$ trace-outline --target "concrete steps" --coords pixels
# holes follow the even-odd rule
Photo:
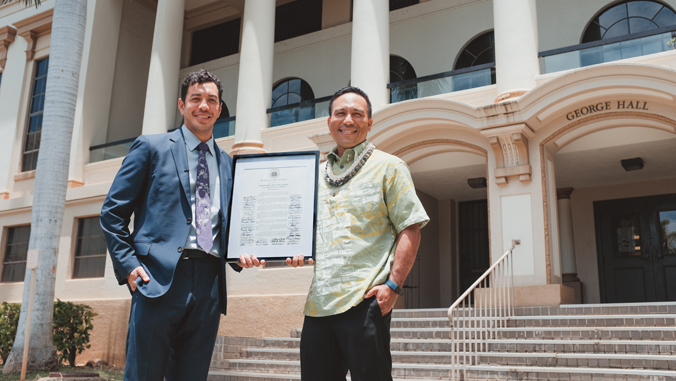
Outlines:
[[[479,334],[482,344],[478,353],[460,354],[459,364],[468,363],[463,380],[676,380],[676,303],[654,303],[623,305],[581,305],[554,307],[524,307],[515,309],[515,316],[505,321],[492,338]],[[393,361],[393,377],[397,380],[447,380],[451,378],[451,332],[446,309],[421,309],[417,310],[395,310],[392,317],[391,346]],[[299,380],[300,367],[299,352],[301,329],[291,331],[289,338],[268,338],[260,339],[219,337],[215,348],[209,380],[215,381],[278,380]]]

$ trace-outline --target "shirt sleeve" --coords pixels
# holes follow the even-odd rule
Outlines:
[[[423,206],[416,193],[414,185],[407,165],[402,161],[388,169],[385,181],[385,202],[387,206],[389,217],[396,229],[398,234],[403,230],[412,225],[418,223],[422,229],[429,222],[429,218]]]

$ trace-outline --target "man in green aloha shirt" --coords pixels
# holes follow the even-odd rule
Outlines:
[[[352,381],[392,380],[392,363],[390,351],[390,328],[391,312],[405,279],[415,260],[420,240],[420,229],[430,220],[417,196],[407,165],[401,159],[378,150],[366,139],[373,123],[371,105],[367,95],[357,87],[346,87],[335,93],[329,104],[328,127],[337,146],[329,153],[326,165],[321,165],[318,195],[316,258],[313,280],[304,309],[305,319],[301,339],[301,376],[304,381],[344,380],[349,368]],[[302,257],[286,261],[294,265],[302,265]]]

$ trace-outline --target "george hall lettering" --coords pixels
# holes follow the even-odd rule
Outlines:
[[[613,108],[618,110],[627,109],[648,110],[647,102],[643,101],[633,101],[622,100],[618,101],[611,101],[601,102],[582,107],[570,112],[566,116],[567,120],[571,121],[577,118],[599,112],[614,109]]]

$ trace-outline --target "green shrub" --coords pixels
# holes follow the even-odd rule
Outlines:
[[[17,329],[19,319],[21,304],[11,304],[4,301],[0,307],[0,355],[3,365],[6,361],[12,348]]]
[[[89,337],[90,330],[93,329],[92,320],[97,315],[89,306],[82,304],[74,304],[70,302],[63,302],[57,299],[54,306],[53,330],[53,343],[58,352],[61,361],[67,360],[70,366],[75,366],[75,361],[76,355],[81,353],[85,349],[90,348]]]

